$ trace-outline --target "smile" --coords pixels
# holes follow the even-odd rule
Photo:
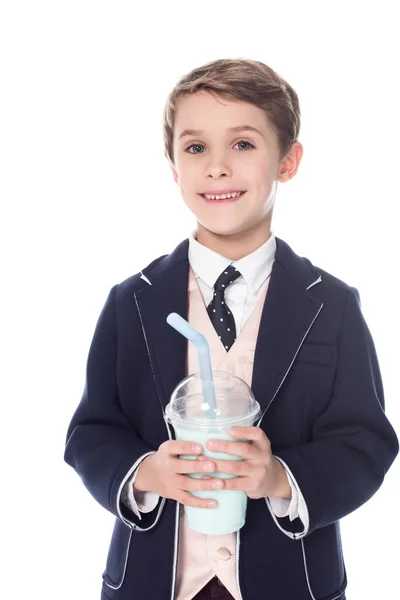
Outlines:
[[[230,194],[218,196],[219,195],[208,195],[200,194],[207,203],[231,203],[236,201],[246,193],[247,192],[238,192],[236,193]]]

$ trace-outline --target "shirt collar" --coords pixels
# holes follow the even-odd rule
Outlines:
[[[209,287],[213,288],[216,281],[223,271],[231,264],[239,270],[254,295],[270,275],[271,273],[276,251],[276,241],[274,233],[272,231],[269,239],[261,246],[248,255],[235,262],[199,243],[196,238],[196,229],[189,234],[189,243],[188,256],[189,262],[196,276],[201,277]]]

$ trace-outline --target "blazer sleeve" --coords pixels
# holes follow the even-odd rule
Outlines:
[[[136,529],[144,530],[152,528],[158,520],[165,501],[163,498],[157,508],[139,518],[121,501],[121,494],[125,483],[140,463],[142,457],[156,450],[144,442],[121,409],[118,393],[116,368],[117,354],[117,338],[115,316],[115,303],[117,284],[111,290],[97,322],[87,360],[86,379],[83,395],[68,427],[64,459],[77,472],[85,486],[98,503],[124,522]]]
[[[297,539],[335,522],[349,514],[370,499],[381,485],[387,472],[399,451],[399,443],[395,431],[386,416],[383,386],[377,356],[372,337],[361,310],[360,297],[357,289],[349,287],[345,304],[339,341],[338,363],[329,404],[314,423],[312,442],[274,453],[287,464],[303,494],[309,512],[309,527],[299,534],[296,520],[291,525],[287,517],[278,525],[290,537]]]

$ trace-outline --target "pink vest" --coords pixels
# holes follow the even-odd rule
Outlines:
[[[216,575],[236,600],[240,600],[236,579],[236,533],[224,535],[205,535],[191,530],[187,525],[181,505],[176,589],[175,600],[190,600]],[[212,368],[227,371],[241,378],[251,387],[255,349],[261,316],[269,281],[269,279],[255,309],[238,335],[237,339],[228,352],[220,341],[207,313],[203,297],[196,280],[193,270],[189,267],[189,301],[188,320],[191,325],[205,336],[210,346]],[[188,342],[186,375],[199,371],[197,355],[194,345]]]

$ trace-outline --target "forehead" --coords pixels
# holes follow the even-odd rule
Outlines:
[[[175,132],[177,140],[186,129],[201,131],[207,133],[228,131],[233,128],[245,125],[256,128],[266,137],[270,135],[271,127],[264,111],[251,103],[232,98],[216,96],[205,90],[184,96],[177,98],[175,118]]]

